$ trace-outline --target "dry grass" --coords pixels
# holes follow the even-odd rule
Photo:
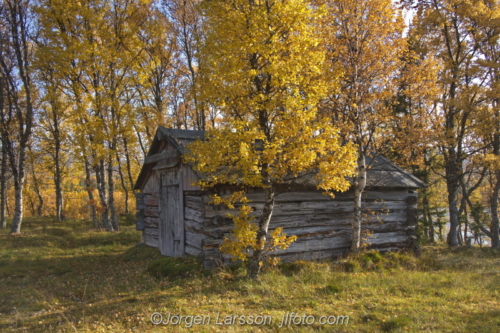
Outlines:
[[[151,263],[160,257],[155,249],[135,246],[140,237],[133,226],[124,226],[118,234],[91,230],[87,221],[52,222],[48,219],[34,219],[25,224],[23,236],[12,237],[4,230],[0,231],[0,332],[7,332],[297,332],[496,332],[500,331],[500,252],[487,249],[447,249],[441,246],[426,247],[421,258],[397,254],[382,257],[376,254],[370,253],[344,259],[340,262],[296,263],[268,269],[258,281],[246,280],[243,269],[227,269],[204,273],[193,259]],[[279,328],[282,316],[290,312],[315,316],[346,315],[350,318],[348,325],[293,325]],[[184,318],[183,325],[153,325],[149,317],[153,313],[210,316],[211,323],[188,328]],[[218,325],[214,322],[218,313],[220,322],[226,316],[272,316],[272,324],[262,325]],[[161,275],[162,269],[167,271],[168,278],[155,278],[147,271]]]

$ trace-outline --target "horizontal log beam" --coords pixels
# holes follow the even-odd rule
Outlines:
[[[178,158],[179,156],[179,152],[175,150],[169,150],[167,151],[152,155],[146,157],[144,161],[144,165],[146,165],[154,163],[171,158]]]

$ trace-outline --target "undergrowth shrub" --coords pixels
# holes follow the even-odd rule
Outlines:
[[[411,253],[401,252],[388,252],[383,254],[378,251],[372,250],[356,253],[350,253],[343,259],[339,259],[338,263],[335,266],[337,270],[348,272],[373,271],[380,271],[403,268],[406,269],[416,269],[422,267],[420,266],[426,267],[426,265],[420,265],[421,258],[420,260]]]
[[[331,284],[326,285],[323,289],[326,294],[331,295],[340,293],[342,290],[342,288],[335,284],[329,283]]]
[[[147,246],[143,244],[144,245],[137,245],[130,248],[123,253],[122,257],[124,262],[135,261],[144,261],[153,258],[160,258],[160,251],[156,248]]]
[[[190,256],[184,257],[166,257],[155,260],[149,264],[147,269],[148,273],[157,278],[166,278],[174,280],[179,278],[201,276],[206,275],[207,271],[203,267],[201,260],[199,258]]]
[[[120,217],[120,218],[122,225],[128,226],[132,226],[136,224],[136,218],[135,214],[125,214]]]
[[[381,327],[383,332],[387,332],[400,331],[404,332],[407,327],[411,325],[411,324],[414,320],[411,318],[407,316],[401,316],[399,317],[393,318],[386,321],[382,323]]]
[[[282,263],[279,265],[279,269],[283,275],[291,276],[309,269],[313,267],[314,263],[313,262],[300,260],[301,261],[290,262],[286,263]]]

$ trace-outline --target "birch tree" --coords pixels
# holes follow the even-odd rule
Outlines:
[[[397,76],[403,65],[403,57],[407,49],[407,44],[402,35],[404,26],[402,17],[390,0],[335,0],[318,2],[327,4],[328,15],[324,17],[323,24],[331,71],[334,75],[329,78],[334,83],[337,79],[335,72],[340,69],[343,74],[339,80],[340,88],[337,92],[333,93],[326,103],[326,109],[333,124],[341,124],[343,136],[357,145],[357,173],[353,183],[354,191],[354,211],[351,251],[359,251],[362,244],[361,234],[362,220],[362,196],[367,183],[367,169],[366,158],[380,151],[388,136],[388,126],[394,119],[390,100],[396,95],[399,83]]]
[[[249,207],[244,205],[240,209],[241,216],[234,218],[236,241],[226,240],[232,245],[233,254],[243,253],[249,245],[253,251],[250,256],[249,273],[250,277],[258,277],[279,184],[316,168],[318,185],[321,189],[342,191],[350,187],[346,177],[353,174],[355,149],[352,144],[341,145],[338,131],[323,120],[318,120],[317,104],[326,94],[328,87],[336,84],[336,78],[328,80],[324,77],[325,61],[325,52],[315,32],[318,22],[315,18],[323,14],[321,9],[313,10],[304,0],[219,0],[205,2],[203,9],[207,26],[207,35],[201,58],[207,72],[207,78],[202,87],[205,101],[219,108],[224,118],[222,125],[207,131],[206,141],[198,141],[189,147],[190,152],[186,160],[194,164],[195,169],[207,177],[199,184],[204,187],[212,187],[218,184],[232,184],[242,187],[259,187],[264,189],[265,204],[255,224],[249,216]],[[273,233],[273,238],[285,247],[291,241]],[[244,203],[244,194],[236,192],[236,196]],[[248,259],[244,252],[239,258]]]
[[[0,66],[2,87],[5,94],[4,105],[0,110],[0,128],[2,140],[2,145],[6,151],[12,173],[15,192],[15,209],[12,222],[11,233],[16,234],[20,233],[23,216],[23,190],[25,185],[26,171],[26,155],[34,124],[37,96],[32,65],[35,39],[37,35],[37,27],[31,1],[26,0],[5,0],[0,5]]]
[[[459,222],[458,198],[461,191],[461,185],[464,181],[464,163],[479,151],[485,147],[479,143],[476,130],[480,124],[477,115],[484,96],[483,92],[487,82],[487,78],[477,62],[480,48],[480,42],[472,37],[473,30],[468,16],[473,8],[470,1],[445,0],[447,1],[429,0],[431,1],[418,1],[416,5],[418,10],[414,23],[416,35],[423,46],[421,50],[423,55],[430,53],[435,54],[440,66],[437,83],[440,91],[440,96],[433,116],[435,120],[436,143],[443,157],[444,178],[447,186],[447,194],[450,228],[447,237],[448,246],[459,246],[458,228]]]

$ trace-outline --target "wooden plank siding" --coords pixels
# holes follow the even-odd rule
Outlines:
[[[161,178],[159,217],[159,232],[160,238],[159,242],[161,255],[176,257],[184,255],[185,239],[183,204],[183,190],[181,182],[182,173],[180,167],[175,167],[162,170]]]
[[[270,226],[270,231],[281,226],[288,235],[295,235],[298,239],[287,249],[273,252],[284,261],[319,259],[340,255],[349,251],[352,226],[352,196],[349,192],[341,194],[332,199],[319,192],[290,192],[276,196],[276,203]],[[363,225],[364,237],[370,248],[382,250],[392,250],[404,247],[408,238],[415,233],[416,217],[412,219],[416,212],[416,192],[406,190],[396,190],[388,191],[374,190],[365,192],[365,199],[363,204],[365,217]],[[226,255],[217,250],[224,238],[229,236],[233,228],[233,222],[225,215],[232,212],[207,203],[211,200],[207,194],[185,192],[183,198],[183,216],[184,254],[203,256],[205,267],[209,268],[222,264],[230,264],[232,260]],[[145,206],[144,229],[144,239],[147,245],[159,247],[158,233],[161,210],[158,206],[158,195],[144,194],[143,201]],[[257,191],[248,196],[253,200],[249,203],[255,210],[257,216],[263,207],[261,194]],[[390,200],[381,200],[384,195]]]
[[[349,251],[352,228],[352,193],[344,193],[332,199],[318,192],[290,192],[276,196],[276,203],[270,225],[270,231],[282,226],[288,236],[294,235],[298,238],[288,249],[272,252],[284,261],[318,259],[341,255]],[[381,200],[385,193],[379,190],[367,191],[363,205],[365,217],[363,225],[364,237],[369,247],[384,250],[392,250],[406,246],[407,240],[415,231],[408,217],[416,206],[416,192],[406,190],[398,190],[388,191],[387,197],[392,200]],[[227,255],[223,255],[218,249],[224,238],[229,236],[233,228],[232,220],[225,215],[235,211],[220,209],[216,206],[208,204],[210,198],[206,195],[186,195],[184,211],[186,234],[186,245],[200,251],[199,255],[204,257],[204,266],[209,268],[222,264],[230,264],[231,260]],[[251,196],[252,202],[248,204],[256,209],[256,217],[262,208],[263,199],[259,193],[254,192]],[[341,195],[343,200],[338,200]]]
[[[218,249],[225,237],[229,237],[233,229],[233,221],[226,215],[237,212],[218,205],[210,204],[210,196],[195,185],[200,176],[188,165],[182,162],[181,156],[189,143],[202,136],[202,132],[197,131],[164,129],[159,127],[134,188],[143,192],[136,195],[137,211],[137,230],[142,231],[145,244],[159,248],[162,254],[170,256],[193,255],[204,257],[205,268],[231,263],[229,256],[222,254]],[[315,189],[314,185],[287,183],[277,187],[282,193],[276,196],[274,209],[270,224],[270,231],[281,226],[286,234],[297,236],[297,240],[287,249],[274,252],[284,261],[320,259],[338,256],[349,251],[353,217],[353,192],[335,193],[335,199]],[[372,176],[380,176],[363,194],[363,216],[362,235],[369,247],[385,251],[406,247],[411,243],[417,221],[417,195],[415,189],[426,185],[404,171],[390,165],[388,160],[378,157],[380,163],[371,167]],[[264,194],[262,189],[250,188],[247,195],[256,218],[264,206]],[[231,186],[221,186],[216,188],[219,195],[231,194],[236,188]]]
[[[144,215],[145,215],[144,222],[145,229],[143,234],[144,242],[148,245],[158,247],[158,227],[159,223],[158,212],[158,202],[157,193],[151,194],[145,194],[144,197],[145,204]]]
[[[182,178],[182,185],[184,189],[184,191],[198,191],[201,189],[200,188],[192,184],[200,179],[199,178],[199,177],[189,165],[183,163],[181,166],[182,170],[183,177]]]

